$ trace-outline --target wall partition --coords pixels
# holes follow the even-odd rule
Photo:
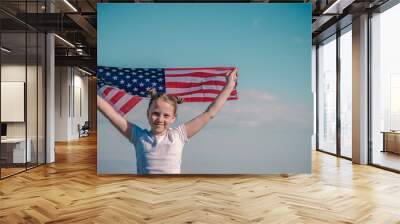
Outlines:
[[[352,28],[350,24],[349,26],[344,29],[340,32],[341,34],[339,39],[340,43],[339,57],[340,69],[340,92],[339,90],[340,98],[340,155],[344,157],[351,158],[352,156]]]
[[[37,166],[41,164],[45,163],[45,53],[45,34],[28,25],[9,14],[4,11],[0,11],[0,18],[3,22],[7,19],[8,23],[1,22],[0,33],[0,40],[1,50],[0,65],[1,69],[0,78],[1,84],[0,88],[1,92],[0,107],[1,132],[0,157],[0,179],[4,178]],[[40,1],[26,2],[19,2],[18,6],[21,11],[33,13],[40,11],[39,5]],[[11,22],[13,26],[6,26]]]

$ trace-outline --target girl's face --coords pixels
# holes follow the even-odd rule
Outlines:
[[[166,131],[175,120],[176,118],[173,105],[170,104],[162,100],[155,100],[151,105],[148,111],[148,120],[152,130],[153,134],[157,135],[161,135],[165,134]]]

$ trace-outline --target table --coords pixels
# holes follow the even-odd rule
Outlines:
[[[26,138],[7,138],[5,139],[1,139],[1,155],[2,159],[5,159],[7,163],[22,163],[31,162],[31,145],[32,143],[30,138],[24,139]],[[25,152],[25,148],[26,142],[28,143]]]

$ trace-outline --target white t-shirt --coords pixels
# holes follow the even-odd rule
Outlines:
[[[179,174],[181,171],[180,167],[181,167],[182,152],[184,144],[188,141],[187,134],[184,124],[181,125],[176,128],[169,128],[164,136],[155,136],[149,130],[143,129],[133,123],[131,126],[131,131],[132,135],[130,139],[135,148],[137,161],[137,174]]]

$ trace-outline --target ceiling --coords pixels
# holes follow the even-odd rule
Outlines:
[[[65,65],[85,67],[94,71],[96,67],[96,47],[97,37],[96,33],[97,25],[96,7],[97,3],[169,3],[209,2],[246,3],[307,3],[311,2],[313,10],[312,25],[312,35],[314,43],[334,32],[336,28],[332,29],[339,20],[347,21],[345,18],[351,23],[351,17],[366,11],[377,7],[388,0],[252,0],[248,1],[238,0],[222,0],[218,1],[206,0],[191,1],[177,0],[173,1],[159,0],[68,0],[47,0],[47,6],[45,0],[33,1],[1,0],[0,5],[0,19],[2,32],[7,34],[8,41],[15,41],[14,46],[19,44],[16,42],[24,41],[19,36],[18,32],[25,32],[25,28],[31,31],[48,32],[55,32],[60,38],[55,38],[56,50],[56,65]],[[342,22],[342,26],[346,26],[346,22]],[[70,44],[67,43],[61,39],[67,40]]]

